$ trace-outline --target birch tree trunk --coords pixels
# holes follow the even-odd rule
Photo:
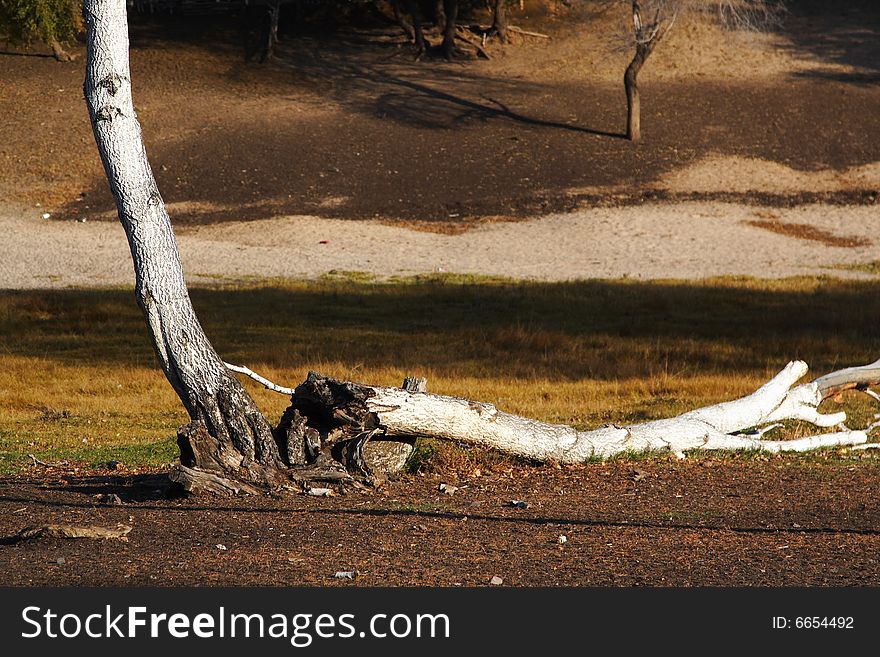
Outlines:
[[[128,241],[134,266],[136,295],[161,367],[189,413],[192,423],[181,430],[178,438],[183,465],[234,474],[238,479],[263,485],[277,480],[277,470],[282,463],[270,426],[237,379],[231,375],[207,339],[195,315],[185,283],[181,262],[171,224],[148,162],[132,100],[126,10],[126,0],[84,0],[84,12],[87,40],[87,56],[84,93],[96,142]]]
[[[132,101],[125,0],[86,0],[87,58],[84,91],[97,144],[133,258],[136,294],[162,369],[192,418],[178,433],[181,464],[170,476],[188,490],[206,490],[218,493],[256,492],[316,480],[333,481],[374,480],[401,468],[418,437],[438,438],[485,446],[535,460],[571,463],[628,452],[666,450],[679,454],[692,449],[754,449],[768,451],[801,451],[824,446],[857,445],[867,442],[867,431],[852,431],[842,426],[845,413],[820,414],[817,406],[825,398],[851,388],[869,391],[867,387],[880,383],[880,360],[867,366],[839,370],[808,384],[794,385],[807,371],[806,363],[794,361],[752,395],[663,420],[628,426],[609,425],[586,431],[510,415],[488,404],[426,393],[424,380],[406,380],[402,388],[385,388],[332,380],[313,374],[294,391],[268,382],[247,368],[224,364],[208,341],[192,308],[172,227],[148,162]],[[229,373],[231,368],[291,397],[291,404],[274,432],[240,383]],[[788,441],[764,440],[762,431],[744,434],[745,430],[790,419],[806,420],[819,427],[839,427],[839,431]]]

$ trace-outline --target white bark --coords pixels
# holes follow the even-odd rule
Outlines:
[[[158,359],[166,375],[194,421],[203,424],[218,444],[219,457],[214,460],[226,467],[248,466],[254,461],[273,466],[280,459],[269,426],[241,385],[227,370],[204,334],[192,308],[172,227],[148,162],[132,100],[126,10],[126,0],[84,0],[87,47],[87,57],[84,93],[97,145],[130,247],[134,266],[136,295],[145,317]]]
[[[759,450],[768,452],[803,451],[824,447],[862,444],[868,440],[866,432],[848,430],[790,440],[764,440],[760,432],[754,435],[739,435],[741,431],[784,420],[805,420],[821,427],[838,426],[846,419],[845,413],[822,414],[815,409],[822,400],[818,381],[792,387],[808,371],[805,362],[795,361],[790,363],[770,381],[749,396],[691,411],[673,418],[626,426],[607,425],[593,430],[579,431],[569,426],[544,423],[502,412],[490,404],[426,393],[412,393],[400,388],[366,387],[366,411],[375,415],[379,428],[385,437],[430,437],[489,447],[525,458],[562,463],[577,463],[596,458],[606,458],[620,453],[665,450],[678,454],[688,450]]]

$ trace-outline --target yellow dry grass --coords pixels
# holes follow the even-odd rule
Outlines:
[[[607,422],[634,422],[667,416],[750,392],[792,358],[806,359],[816,373],[875,359],[880,349],[875,321],[880,311],[880,284],[809,278],[769,282],[746,279],[720,279],[698,283],[601,281],[551,284],[453,277],[379,283],[339,276],[318,282],[277,281],[236,287],[195,288],[192,296],[207,333],[225,360],[246,365],[280,384],[295,385],[310,371],[380,385],[399,385],[405,375],[427,376],[430,391],[492,402],[510,412],[587,428]],[[66,459],[96,465],[116,458],[130,465],[159,465],[176,459],[175,432],[187,416],[157,366],[131,290],[68,290],[0,293],[0,468],[11,472],[26,463],[29,452],[44,460]],[[278,419],[288,399],[246,382],[271,421]],[[854,422],[864,422],[873,408],[856,399]]]

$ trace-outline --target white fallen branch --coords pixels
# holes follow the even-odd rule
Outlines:
[[[254,372],[249,368],[224,362],[224,365],[230,370],[245,375],[264,386],[267,389],[289,396],[294,393],[294,389],[281,386]]]
[[[53,463],[45,462],[36,458],[33,454],[26,455],[31,459],[34,466],[40,466],[48,468],[63,467],[70,464],[66,461],[58,461]]]
[[[768,382],[746,397],[687,412],[676,417],[627,426],[607,425],[592,430],[580,431],[570,426],[545,423],[500,411],[491,404],[397,388],[373,387],[337,382],[312,374],[296,391],[294,399],[306,400],[303,410],[309,416],[309,404],[321,403],[326,414],[328,405],[347,418],[372,418],[384,439],[422,437],[443,439],[492,448],[529,459],[562,463],[578,463],[595,458],[607,458],[621,453],[663,450],[679,455],[689,450],[758,450],[771,453],[805,451],[826,447],[862,445],[868,441],[867,432],[859,430],[842,430],[790,440],[764,440],[762,429],[751,435],[740,433],[753,428],[790,420],[804,420],[821,428],[838,427],[846,418],[845,412],[822,414],[816,409],[824,398],[822,383],[827,377],[805,384],[794,386],[808,371],[803,361],[792,361]],[[824,390],[834,392],[845,382],[837,376]],[[344,396],[327,391],[345,389]],[[859,368],[853,368],[850,373],[863,374]]]

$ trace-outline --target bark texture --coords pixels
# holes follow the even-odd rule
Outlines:
[[[274,481],[276,469],[282,462],[269,425],[241,384],[230,373],[205,336],[192,308],[172,227],[148,162],[132,100],[125,0],[85,0],[84,10],[87,38],[87,57],[84,93],[99,153],[117,206],[118,215],[128,239],[134,267],[136,298],[141,308],[161,367],[190,415],[192,423],[180,431],[183,465],[230,473],[243,480],[264,484]]]
[[[648,24],[643,21],[641,3],[637,0],[633,0],[632,7],[633,32],[635,43],[635,53],[624,74],[624,85],[627,102],[626,138],[637,143],[641,138],[640,116],[640,93],[638,85],[638,76],[642,68],[658,43],[669,30],[675,22],[678,11],[673,3],[668,10],[663,2],[656,6],[653,18]]]
[[[848,369],[799,386],[794,385],[808,371],[805,362],[793,361],[759,390],[747,397],[691,411],[673,418],[626,426],[608,425],[583,432],[569,426],[549,424],[499,411],[491,404],[397,388],[382,388],[332,380],[313,373],[295,392],[292,407],[311,427],[320,427],[321,438],[342,445],[341,459],[349,469],[371,472],[360,453],[368,440],[411,440],[422,437],[448,440],[493,448],[531,460],[573,464],[629,452],[670,451],[678,455],[688,450],[759,450],[768,452],[803,451],[826,446],[858,445],[867,442],[867,433],[847,429],[793,440],[777,441],[763,439],[761,430],[743,434],[752,428],[788,420],[803,420],[822,428],[835,427],[846,421],[845,413],[822,414],[816,410],[830,388],[823,382],[833,380],[842,385],[842,379],[877,382],[877,365]]]
[[[507,41],[507,29],[508,25],[507,20],[507,0],[494,0],[493,13],[493,19],[492,30],[502,43]]]

